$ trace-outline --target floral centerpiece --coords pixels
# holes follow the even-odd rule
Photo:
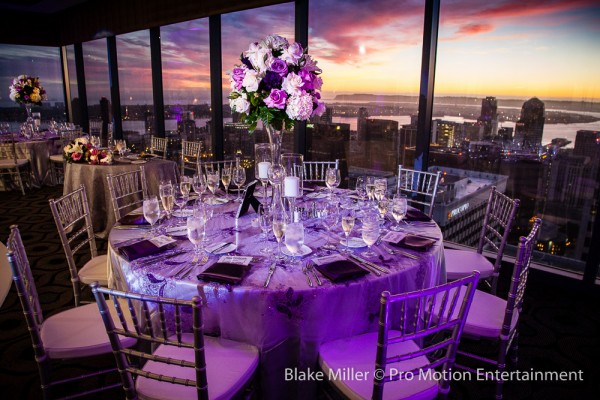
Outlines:
[[[295,120],[304,121],[315,115],[320,116],[326,110],[320,95],[322,80],[319,75],[322,71],[303,47],[298,42],[290,43],[284,38],[277,35],[270,35],[260,42],[255,42],[240,56],[241,64],[235,67],[230,75],[231,91],[229,98],[229,104],[233,111],[241,113],[242,122],[249,123],[251,132],[255,130],[258,120],[278,130],[291,129]]]
[[[46,100],[46,92],[39,82],[39,78],[25,75],[21,75],[14,79],[12,85],[9,86],[10,92],[9,98],[19,104],[23,104],[42,105],[42,100]]]
[[[93,148],[90,150],[89,161],[90,164],[102,164],[107,165],[112,164],[114,159],[113,157],[113,153],[109,150],[104,149],[100,150],[100,149]]]
[[[87,162],[90,164],[101,164],[108,165],[113,163],[114,161],[113,153],[108,150],[95,148],[89,143],[88,139],[84,137],[80,137],[75,139],[63,148],[65,160],[70,163],[82,163]]]

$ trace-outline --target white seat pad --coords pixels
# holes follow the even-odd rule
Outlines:
[[[481,273],[479,279],[485,279],[493,275],[494,265],[489,260],[482,255],[474,251],[450,249],[444,249],[445,266],[448,280],[456,280],[470,275],[474,270],[478,270]]]
[[[96,281],[102,286],[108,286],[108,280],[107,276],[108,266],[108,260],[107,255],[100,255],[89,260],[78,272],[81,281],[86,284],[90,284]]]
[[[372,399],[377,341],[377,332],[374,332],[329,342],[321,345],[319,352],[319,364],[325,375],[324,379],[335,378],[331,381],[345,396],[351,399]],[[383,399],[401,399],[410,397],[411,400],[429,399],[436,398],[438,391],[438,380],[419,377],[415,372],[414,379],[388,382],[384,386]],[[428,364],[427,358],[422,356],[414,359],[387,365],[386,371],[409,371],[415,368]],[[388,356],[402,354],[418,350],[420,348],[412,341],[406,341],[388,346]],[[389,330],[390,337],[401,335],[399,331]],[[365,379],[355,379],[359,376],[355,372],[365,372]],[[354,371],[344,376],[339,373],[343,371]],[[335,380],[337,372],[337,378],[343,378]]]
[[[65,160],[63,155],[61,154],[57,154],[56,155],[52,155],[48,158],[52,161],[55,162],[64,162]]]
[[[0,160],[0,168],[8,168],[17,166],[20,167],[27,165],[30,162],[26,159],[17,159],[16,165],[14,159],[2,159],[4,160]]]
[[[208,388],[208,398],[213,399],[229,399],[246,386],[253,376],[259,361],[258,351],[254,346],[221,338],[205,336],[204,341]],[[197,399],[196,387],[186,386],[144,378],[140,376],[137,380],[136,385],[138,394],[141,398],[154,400],[175,399],[179,400],[192,399]],[[188,379],[195,380],[195,369],[161,363],[152,361],[148,361],[143,369],[148,372]],[[181,359],[194,362],[194,354],[193,349],[181,348],[174,346],[160,345],[153,354],[157,355]],[[183,340],[187,342],[193,342],[193,335],[189,333],[183,335]]]
[[[54,359],[69,358],[76,358],[107,353],[112,351],[108,336],[98,308],[97,304],[89,304],[64,311],[54,315],[45,320],[41,327],[41,338],[49,357]],[[134,338],[121,339],[124,346],[129,347],[137,342]],[[116,317],[112,318],[118,323],[116,312],[112,303],[108,303],[111,314]],[[131,318],[127,318],[129,324],[132,324]]]

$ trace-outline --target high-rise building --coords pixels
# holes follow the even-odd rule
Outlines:
[[[516,125],[515,140],[520,145],[525,148],[529,147],[535,149],[541,146],[545,119],[545,106],[543,102],[537,98],[534,97],[524,103],[521,110],[520,118]]]
[[[494,97],[487,97],[482,100],[481,115],[479,116],[478,121],[483,127],[483,136],[496,136],[497,132],[497,99]]]
[[[578,155],[586,156],[594,158],[600,157],[600,131],[578,130],[576,136],[573,154]]]

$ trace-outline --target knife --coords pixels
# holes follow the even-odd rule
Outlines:
[[[355,261],[360,267],[376,275],[377,276],[381,276],[381,274],[378,270],[374,269],[373,268],[357,259],[354,255],[350,255],[349,257]]]
[[[231,242],[227,242],[221,245],[216,248],[211,250],[210,253],[214,253],[223,249],[232,244]]]
[[[269,284],[272,276],[276,268],[277,263],[275,261],[270,267],[268,273],[264,286],[265,288],[268,287]]]
[[[185,250],[179,250],[177,251],[166,255],[164,254],[144,259],[138,262],[138,266],[143,266],[148,265],[148,264],[159,260],[168,259],[182,254],[188,252]]]
[[[388,270],[375,264],[356,255],[352,254],[351,257],[360,262],[380,272],[388,274],[390,273]]]

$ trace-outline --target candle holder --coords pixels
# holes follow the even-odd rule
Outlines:
[[[294,215],[296,198],[302,197],[303,193],[303,177],[304,173],[303,160],[303,155],[298,153],[285,153],[281,155],[281,164],[285,171],[283,194],[288,200],[289,206],[290,218],[294,219]]]
[[[263,203],[266,203],[267,193],[267,185],[269,181],[269,176],[268,174],[272,164],[272,160],[271,145],[268,143],[259,143],[255,145],[255,176],[261,181],[263,188]]]

